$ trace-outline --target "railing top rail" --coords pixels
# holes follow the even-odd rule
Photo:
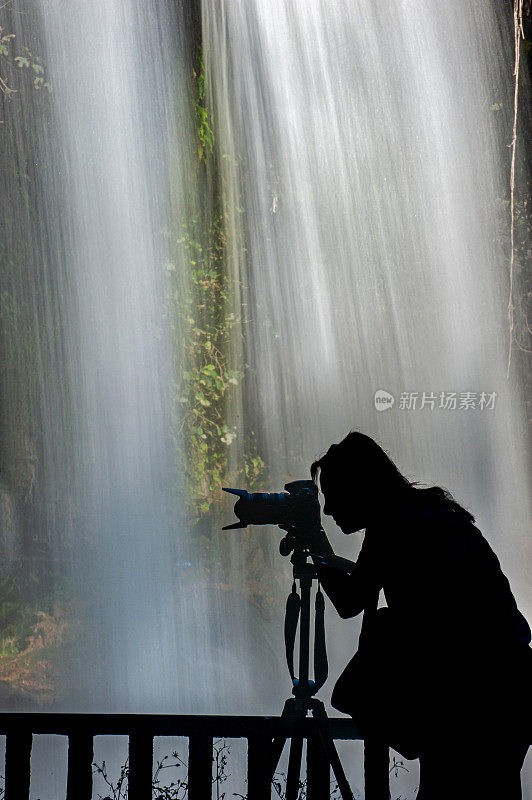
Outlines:
[[[152,736],[180,736],[189,737],[199,733],[211,735],[217,738],[248,738],[258,735],[286,735],[286,724],[277,716],[184,715],[162,714],[142,714],[126,713],[120,714],[33,712],[0,713],[0,734],[7,734],[11,732],[30,731],[35,734],[50,734],[69,735],[80,733],[94,735],[126,735],[141,731]],[[351,719],[334,717],[329,719],[331,736],[335,739],[361,739],[360,733]],[[312,718],[303,719],[296,730],[299,735],[306,737],[316,729]]]

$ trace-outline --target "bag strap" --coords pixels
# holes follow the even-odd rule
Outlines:
[[[328,663],[326,650],[325,631],[325,601],[319,582],[315,600],[315,628],[314,651],[314,672],[315,682],[314,693],[318,691],[324,684],[328,676]]]
[[[290,675],[293,682],[295,681],[294,667],[294,655],[295,641],[301,606],[301,600],[296,588],[295,580],[292,585],[292,590],[287,599],[285,618],[284,632],[286,659]]]

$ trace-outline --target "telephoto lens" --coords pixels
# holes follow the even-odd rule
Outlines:
[[[284,486],[287,491],[278,493],[251,493],[241,489],[225,488],[223,490],[238,497],[234,510],[239,522],[224,527],[223,530],[245,528],[248,524],[259,525],[271,524],[286,527],[319,526],[319,513],[318,490],[313,481],[305,480],[290,482]]]

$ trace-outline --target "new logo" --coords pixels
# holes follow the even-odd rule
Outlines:
[[[383,389],[380,389],[375,392],[374,399],[374,403],[376,411],[384,411],[392,408],[394,404],[395,400],[394,396]]]

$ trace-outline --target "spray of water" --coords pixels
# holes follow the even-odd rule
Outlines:
[[[269,458],[280,474],[299,472],[312,457],[355,426],[378,437],[408,475],[447,486],[475,513],[501,556],[525,609],[529,602],[522,577],[531,557],[524,533],[528,512],[520,387],[505,377],[506,319],[506,273],[497,236],[499,199],[505,196],[508,129],[492,107],[511,109],[502,78],[507,67],[508,31],[501,31],[492,4],[452,8],[440,2],[351,3],[236,2],[203,5],[205,46],[221,152],[242,156],[245,166],[239,176],[246,212],[247,259],[234,268],[246,294],[253,335],[249,339],[249,357],[257,371],[257,404]],[[379,389],[394,395],[395,405],[378,412],[373,397]],[[496,393],[494,409],[481,403],[481,393]],[[456,409],[443,407],[450,392],[456,392]],[[467,408],[466,392],[471,392],[476,409]]]

